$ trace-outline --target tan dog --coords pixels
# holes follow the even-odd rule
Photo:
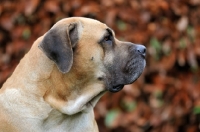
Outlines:
[[[141,74],[145,66],[145,47],[128,42],[122,42],[116,39],[113,31],[104,24],[98,21],[86,18],[75,17],[64,19],[58,22],[43,36],[37,39],[30,50],[21,61],[10,78],[4,84],[0,91],[0,131],[3,132],[97,132],[98,130],[94,117],[93,108],[99,99],[106,91],[117,92],[121,90],[124,85],[134,82]]]

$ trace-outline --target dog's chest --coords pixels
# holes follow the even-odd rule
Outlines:
[[[15,117],[14,120],[8,119],[9,120],[10,120],[9,124],[11,124],[14,126],[18,126],[16,132],[19,131],[27,131],[48,132],[84,132],[82,131],[91,132],[98,132],[97,126],[95,121],[94,119],[94,115],[93,110],[92,110],[87,113],[79,113],[71,116],[63,114],[60,112],[56,110],[49,107],[49,109],[43,109],[41,103],[40,105],[38,101],[34,102],[26,102],[27,98],[21,98],[24,97],[22,93],[15,89],[9,89],[11,90],[6,90],[4,94],[0,95],[1,109],[0,114],[3,109],[4,113],[13,113],[7,115],[7,118],[10,118]],[[8,100],[6,101],[8,102],[4,102],[4,99]],[[14,97],[16,98],[11,98]],[[46,114],[41,114],[44,113]]]
[[[88,113],[79,113],[75,115],[68,116],[68,115],[61,114],[59,111],[53,110],[50,114],[48,118],[44,121],[43,126],[45,130],[43,131],[50,132],[81,132],[85,131],[90,132],[98,132],[98,131],[97,127],[96,122],[93,117],[94,117],[94,115],[93,111],[92,111]]]

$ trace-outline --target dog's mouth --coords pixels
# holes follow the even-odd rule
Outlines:
[[[124,85],[125,84],[120,84],[115,86],[114,86],[110,89],[109,90],[109,91],[114,93],[117,92],[118,92],[123,89]]]
[[[89,106],[94,107],[98,101],[103,95],[106,91],[105,89],[104,91],[102,91],[98,94],[92,98],[91,97],[91,101],[90,99],[86,104],[86,106]]]

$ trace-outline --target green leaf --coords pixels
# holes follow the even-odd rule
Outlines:
[[[163,95],[163,91],[159,90],[156,90],[153,94],[153,95],[156,99],[157,103],[157,106],[158,108],[163,106],[164,104]]]
[[[31,34],[30,28],[29,30],[28,28],[24,30],[22,34],[23,39],[27,40],[28,39],[30,38]]]
[[[105,125],[108,127],[112,127],[113,124],[115,120],[116,120],[120,113],[120,110],[118,109],[113,109],[107,112],[109,113],[106,114],[105,121]]]
[[[17,16],[15,20],[18,24],[22,25],[26,23],[26,18],[22,15],[21,14]]]
[[[161,44],[154,36],[152,39],[151,37],[150,43],[151,47],[155,50],[155,53],[153,57],[155,58],[153,59],[159,60],[160,58],[160,56],[162,48]]]
[[[164,93],[160,90],[155,90],[154,94],[153,92],[154,97],[158,98],[158,99],[162,98],[163,94]]]
[[[195,106],[193,109],[193,113],[196,114],[200,114],[200,106]]]
[[[118,20],[117,22],[117,26],[119,30],[123,31],[127,29],[127,27],[126,23],[121,20]]]
[[[191,65],[191,66],[190,70],[194,73],[197,73],[199,71],[199,67],[198,64],[194,64],[196,65]]]
[[[183,38],[181,38],[179,42],[179,48],[184,49],[187,47],[187,44],[185,39]]]
[[[187,34],[192,42],[194,42],[195,38],[195,32],[193,27],[192,26],[188,26],[187,29]]]
[[[126,102],[128,101],[123,101],[122,103],[122,107],[128,112],[130,112],[136,109],[137,105],[138,104],[134,101],[130,101]]]

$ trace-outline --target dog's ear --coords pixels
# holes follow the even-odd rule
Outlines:
[[[48,58],[55,62],[59,70],[63,73],[68,73],[71,68],[73,61],[73,49],[76,45],[78,41],[79,37],[78,32],[78,24],[76,23],[72,23],[70,24],[62,24],[56,25],[49,30],[45,35],[42,41],[39,45],[39,48],[46,54]]]

